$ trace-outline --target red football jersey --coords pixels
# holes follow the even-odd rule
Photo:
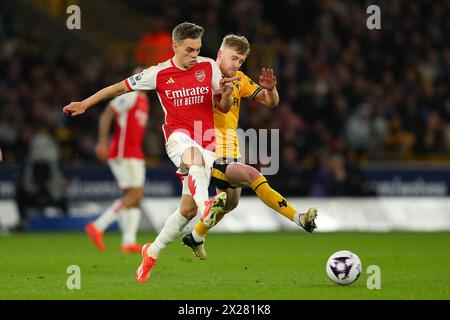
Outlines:
[[[115,113],[115,123],[114,134],[109,146],[109,159],[122,158],[132,158],[143,159],[144,155],[142,145],[149,112],[149,102],[147,97],[144,93],[138,92],[131,92],[115,98],[109,103],[108,107],[112,109]]]
[[[168,60],[155,66],[145,69],[142,73],[132,76],[125,80],[127,87],[131,90],[156,90],[159,99],[165,114],[165,122],[162,127],[166,141],[171,134],[176,131],[180,131],[184,132],[205,149],[215,151],[215,140],[213,106],[213,95],[219,93],[219,82],[221,78],[221,72],[215,61],[209,58],[202,57],[198,57],[196,65],[190,69],[184,69],[175,65],[173,59]]]

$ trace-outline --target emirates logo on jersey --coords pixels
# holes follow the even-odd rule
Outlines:
[[[206,74],[204,70],[199,70],[195,72],[195,77],[198,81],[203,82],[206,76]]]
[[[207,85],[202,87],[188,88],[181,88],[181,90],[165,90],[165,94],[168,99],[171,100],[174,107],[178,107],[204,103],[204,99],[206,95],[210,92],[210,89]]]

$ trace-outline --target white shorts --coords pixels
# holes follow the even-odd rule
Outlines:
[[[115,159],[108,160],[108,163],[115,178],[118,184],[121,189],[125,189],[135,187],[143,187],[145,180],[145,163],[143,159],[123,159],[117,158]]]
[[[168,156],[178,169],[177,172],[179,175],[183,176],[183,189],[182,194],[191,194],[188,187],[187,182],[187,178],[185,177],[188,173],[189,169],[182,164],[182,156],[184,151],[189,148],[194,147],[198,149],[202,154],[205,163],[205,167],[209,178],[210,177],[211,169],[215,160],[215,152],[211,151],[205,149],[187,135],[181,132],[173,132],[169,137],[166,146],[166,151]]]

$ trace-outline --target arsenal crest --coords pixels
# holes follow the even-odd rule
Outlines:
[[[206,75],[204,70],[199,70],[195,72],[195,78],[199,81],[201,82],[204,81]]]

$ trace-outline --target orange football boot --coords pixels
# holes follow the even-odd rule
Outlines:
[[[103,240],[103,232],[102,232],[95,227],[93,223],[90,223],[85,227],[85,231],[86,233],[91,239],[94,244],[100,251],[104,251],[105,250],[105,246]]]
[[[149,243],[148,243],[143,246],[142,251],[142,262],[140,266],[138,268],[136,272],[136,280],[139,282],[146,282],[150,276],[152,269],[153,265],[156,263],[157,257],[156,259],[149,256],[148,257],[147,251],[151,244]]]
[[[203,214],[201,219],[203,223],[207,228],[211,228],[216,224],[217,214],[220,210],[224,208],[226,203],[227,198],[227,194],[224,192],[220,192],[210,200],[206,201],[205,202],[205,210]]]

